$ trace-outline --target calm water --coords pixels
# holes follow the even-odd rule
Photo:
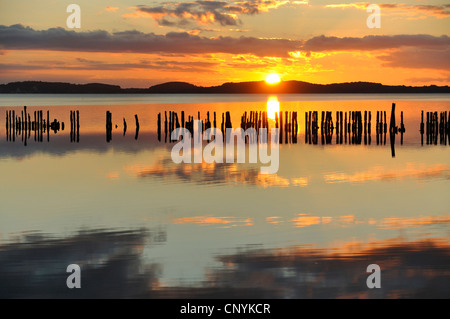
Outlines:
[[[173,144],[157,141],[157,112],[185,110],[187,116],[217,112],[219,126],[222,112],[231,111],[233,126],[238,126],[243,111],[266,110],[267,95],[177,95],[173,96],[123,95],[0,95],[0,297],[124,297],[253,298],[347,298],[450,297],[450,249],[449,233],[450,211],[450,150],[448,138],[445,145],[422,143],[419,130],[421,111],[450,111],[450,95],[417,95],[403,96],[377,95],[277,95],[281,111],[297,111],[299,115],[298,144],[280,144],[280,165],[277,175],[261,175],[258,164],[175,164],[170,157]],[[320,137],[317,145],[305,143],[305,111],[338,111],[372,111],[372,139],[360,145],[342,144],[322,144]],[[20,135],[10,142],[5,129],[5,111],[14,109],[19,115],[24,104],[32,115],[35,110],[50,110],[50,118],[65,122],[65,130],[44,135],[43,142],[35,142],[33,131],[26,144]],[[376,111],[386,111],[389,121],[392,102],[396,104],[397,122],[403,110],[406,131],[402,141],[398,133],[392,147],[389,136],[377,144],[375,133]],[[82,289],[71,290],[66,287],[66,267],[70,264],[79,264],[82,272]],[[368,264],[378,264],[381,268],[381,289],[367,289]],[[70,110],[80,110],[79,142],[70,141]],[[112,140],[107,144],[105,129],[105,112],[112,111],[113,131]],[[140,129],[136,140],[134,114],[139,115]],[[127,133],[123,134],[123,118],[127,120]]]

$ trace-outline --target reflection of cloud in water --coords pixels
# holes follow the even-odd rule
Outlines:
[[[308,214],[300,213],[295,217],[291,219],[287,219],[284,217],[279,216],[275,216],[267,217],[266,220],[268,223],[276,225],[277,224],[290,224],[296,227],[305,227],[315,225],[334,223],[338,223],[341,227],[346,224],[351,224],[362,223],[362,221],[356,221],[355,216],[353,215],[349,215],[333,217],[329,216],[312,216]]]
[[[405,217],[407,218],[401,217],[402,218],[395,217],[389,218],[385,218],[378,223],[378,227],[388,229],[395,229],[412,228],[430,225],[442,225],[448,227],[448,224],[450,224],[450,215],[443,215],[439,216],[426,216],[414,218],[410,217]]]
[[[337,225],[339,227],[345,227],[350,225],[363,224],[372,225],[384,229],[403,229],[427,226],[437,226],[441,225],[445,226],[450,223],[450,215],[440,215],[416,217],[391,217],[378,219],[372,218],[365,220],[358,219],[353,215],[333,216],[335,217],[327,216],[312,216],[308,214],[301,213],[292,218],[288,218],[280,216],[274,216],[266,217],[266,222],[275,225],[288,224],[297,227],[304,227],[325,224]]]
[[[392,181],[406,179],[415,179],[422,180],[438,178],[446,179],[450,179],[450,168],[442,164],[437,164],[433,166],[427,166],[426,164],[408,163],[405,168],[393,170],[387,170],[381,166],[377,166],[373,167],[367,171],[350,174],[339,172],[328,173],[323,175],[325,182],[330,183],[345,183],[373,181],[379,180],[386,181]]]
[[[139,177],[147,177],[160,178],[167,182],[171,179],[176,179],[177,181],[190,182],[203,185],[206,184],[245,184],[254,185],[262,187],[270,187],[277,186],[281,187],[290,186],[299,186],[303,187],[308,185],[308,178],[304,177],[294,178],[285,178],[281,177],[276,174],[261,174],[259,165],[253,164],[217,163],[185,163],[175,164],[171,159],[165,158],[161,158],[155,164],[144,166],[136,165],[124,167],[126,170],[135,174]]]
[[[225,217],[217,217],[209,215],[207,216],[198,216],[177,218],[172,220],[172,224],[190,224],[211,225],[215,225],[219,228],[226,228],[240,226],[252,226],[254,223],[252,218],[243,218],[227,216]]]
[[[143,256],[146,247],[166,242],[166,233],[160,229],[154,230],[106,231],[81,232],[71,237],[59,238],[31,235],[0,246],[0,298],[196,298],[381,298],[414,297],[447,298],[450,293],[450,273],[447,266],[450,261],[448,238],[436,238],[413,242],[403,242],[399,239],[369,242],[347,241],[328,249],[304,245],[275,249],[238,248],[237,252],[225,255],[215,255],[221,266],[207,269],[206,280],[189,282],[182,286],[167,286],[160,279],[164,270],[164,264],[153,263]],[[368,289],[366,285],[366,267],[373,263],[380,265],[382,273],[381,289]],[[66,266],[73,263],[79,264],[81,268],[81,289],[67,289],[66,284]]]
[[[33,234],[18,238],[15,242],[0,245],[0,298],[92,298],[129,297],[147,295],[149,287],[159,287],[158,276],[162,269],[158,264],[142,265],[141,258],[144,246],[166,242],[166,233],[161,230],[142,230],[126,231],[96,231],[80,232],[74,236],[63,238],[56,238]],[[68,264],[78,264],[81,268],[81,289],[67,289],[66,280],[70,274],[65,272]]]
[[[305,246],[296,246],[283,249],[263,250],[245,250],[231,255],[218,257],[226,267],[222,270],[210,273],[209,281],[219,286],[228,286],[238,292],[242,290],[248,291],[246,297],[265,298],[429,298],[447,298],[450,294],[450,273],[446,266],[450,261],[449,247],[447,239],[434,239],[414,242],[386,241],[375,242],[370,245],[363,245],[359,249],[354,247],[351,253],[341,253],[331,249],[321,249]],[[369,275],[366,271],[367,265],[377,263],[381,268],[381,289],[367,289],[366,280]]]

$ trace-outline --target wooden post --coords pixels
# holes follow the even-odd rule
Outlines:
[[[136,129],[135,140],[139,139],[138,138],[140,125],[139,124],[139,122],[138,116],[136,113],[135,115]]]

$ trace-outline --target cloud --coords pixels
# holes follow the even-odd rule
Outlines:
[[[149,6],[141,5],[134,7],[135,12],[122,15],[129,18],[148,17],[154,19],[159,25],[166,26],[181,26],[192,23],[203,25],[212,24],[219,24],[223,26],[231,26],[240,24],[239,15],[254,15],[259,14],[289,3],[289,1],[265,0],[231,1],[205,1],[200,0],[191,2],[166,2],[161,5],[155,6]],[[305,4],[302,0],[300,4]]]
[[[372,35],[361,37],[335,37],[322,35],[305,40],[295,40],[279,38],[234,37],[228,36],[206,37],[186,32],[170,32],[164,35],[133,30],[112,33],[102,30],[78,32],[61,28],[52,28],[44,30],[37,30],[22,25],[0,26],[0,52],[7,53],[7,50],[40,50],[74,52],[90,52],[158,54],[162,56],[185,56],[200,55],[204,57],[209,54],[222,53],[235,55],[248,55],[258,57],[253,63],[228,63],[228,67],[252,69],[267,66],[270,61],[261,60],[261,57],[270,57],[289,58],[295,52],[309,56],[339,52],[351,52],[372,51],[378,54],[377,58],[382,61],[384,66],[417,69],[427,69],[450,70],[448,58],[450,51],[450,39],[448,35],[436,36],[423,34],[411,35]],[[178,62],[173,60],[160,62],[156,60],[120,63],[113,63],[84,60],[80,58],[74,63],[63,65],[53,63],[51,68],[68,69],[91,69],[118,70],[134,68],[143,69],[193,71],[204,72],[217,64],[198,61]],[[48,69],[48,63],[20,62],[9,65],[5,63],[0,66],[3,70]]]
[[[450,16],[450,4],[440,5],[410,5],[402,3],[386,3],[377,5],[383,10],[395,12],[400,14],[403,16],[409,16],[409,17],[413,16],[417,17],[423,15],[431,16],[439,18],[445,18]],[[365,10],[370,3],[364,2],[354,2],[356,3],[333,4],[325,5],[324,8],[339,8],[343,9],[348,8],[353,8],[361,10]]]
[[[450,76],[445,76],[447,77],[416,77],[408,78],[407,81],[417,83],[442,83],[446,84],[450,82]]]
[[[307,40],[302,46],[302,51],[322,52],[325,51],[370,51],[392,49],[396,49],[404,47],[415,47],[435,49],[445,49],[450,47],[450,39],[447,35],[437,36],[421,34],[416,35],[394,35],[390,36],[386,35],[370,35],[359,38],[353,37],[346,37],[340,38],[321,35]]]
[[[417,69],[427,69],[450,70],[450,63],[448,58],[450,55],[450,39],[447,35],[437,36],[421,34],[415,35],[372,35],[361,37],[331,37],[322,35],[310,39],[304,42],[300,51],[306,52],[307,56],[314,52],[328,52],[345,51],[349,52],[372,51],[378,51],[384,53],[376,58],[384,61],[383,66],[390,67],[397,67]]]
[[[419,49],[413,48],[415,49],[407,49],[394,52],[384,56],[379,56],[378,59],[384,61],[383,66],[392,67],[398,67],[416,69],[429,69],[446,70],[450,71],[450,48],[443,50],[439,50]]]
[[[57,63],[50,62],[33,64],[5,63],[0,63],[0,70],[5,71],[38,70],[48,70],[52,69],[65,70],[90,70],[117,71],[135,69],[141,69],[186,72],[194,72],[198,73],[203,72],[212,72],[212,68],[218,65],[217,63],[199,62],[158,61],[150,63],[107,63],[91,61],[87,61],[83,62],[84,59],[76,59],[82,64],[73,64],[57,62]]]
[[[170,32],[165,35],[159,35],[152,33],[144,33],[136,30],[110,33],[104,30],[77,32],[60,28],[52,28],[45,30],[37,30],[17,24],[9,26],[0,25],[0,50],[41,50],[87,52],[119,52],[142,53],[168,53],[191,54],[219,53],[240,54],[252,54],[258,56],[289,57],[288,52],[297,50],[302,42],[288,39],[241,37],[237,38],[220,36],[213,38],[202,37],[182,32]]]
[[[359,2],[355,3],[337,4],[331,4],[323,6],[326,8],[350,8],[363,9],[365,10],[369,4],[369,3],[362,2]]]

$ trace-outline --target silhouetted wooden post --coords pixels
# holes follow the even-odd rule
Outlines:
[[[309,128],[308,116],[308,112],[305,112],[305,127],[304,125],[305,129],[304,128],[305,132],[305,144],[307,143],[308,139],[308,132],[309,134],[308,130]]]
[[[77,110],[76,113],[76,140],[78,144],[79,142],[79,131],[80,127],[79,114],[79,110]]]
[[[323,110],[321,113],[321,130],[323,133],[324,129],[324,121],[325,113]]]
[[[6,125],[6,139],[8,142],[9,132],[9,123],[8,114],[8,110],[6,110],[6,121],[5,119]]]
[[[110,111],[106,111],[106,139],[108,143],[112,140],[112,115]],[[73,128],[75,133],[75,123],[73,123]],[[74,138],[75,141],[75,135],[73,138]],[[75,122],[75,120],[72,121]],[[73,116],[74,118],[74,113]]]
[[[161,114],[159,111],[158,115],[157,126],[158,141],[161,141]]]
[[[12,110],[12,133],[13,141],[15,141],[15,131],[16,129],[15,124],[16,126],[15,119],[15,112],[16,111]]]
[[[279,140],[279,144],[282,144],[283,140],[283,113],[284,112],[280,111],[280,126],[279,133],[280,131]]]
[[[40,115],[40,142],[44,141],[43,140],[44,126],[43,110],[41,110],[39,111]]]
[[[47,142],[49,142],[49,131],[50,131],[49,127],[50,123],[49,116],[49,110],[47,110],[47,117],[46,126],[47,138]]]
[[[139,139],[138,138],[140,125],[139,124],[139,122],[138,116],[136,113],[135,115],[136,129],[135,140]]]
[[[401,145],[403,145],[403,135],[405,131],[405,129],[403,119],[403,111],[401,111],[401,123],[400,125]]]
[[[168,127],[169,127],[168,131],[169,139],[169,144],[171,141],[171,135],[173,128],[172,129],[173,118],[172,111],[169,111],[169,123]]]
[[[285,111],[285,144],[288,144],[288,129],[289,125],[288,120],[288,111]]]
[[[181,127],[184,128],[185,128],[185,116],[184,111],[181,111]]]
[[[391,113],[390,126],[389,128],[390,132],[395,133],[393,134],[397,133],[396,121],[395,116],[395,103],[392,103]]]

